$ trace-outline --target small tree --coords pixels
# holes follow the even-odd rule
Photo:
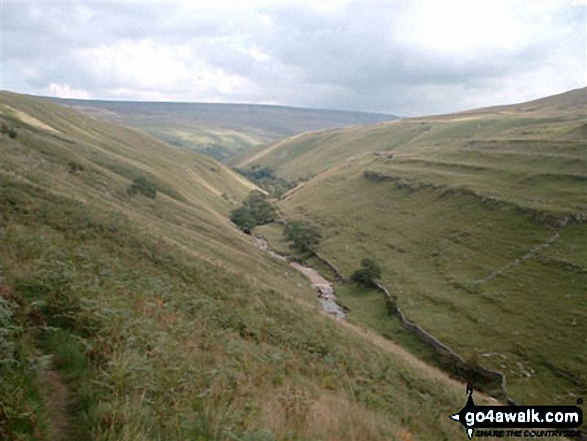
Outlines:
[[[232,211],[230,218],[232,222],[233,222],[246,232],[249,232],[254,226],[269,223],[275,220],[277,213],[277,209],[267,200],[267,196],[260,191],[254,190],[247,197],[243,203],[243,206]]]
[[[375,281],[381,277],[381,268],[375,260],[371,258],[366,258],[361,261],[361,268],[355,271],[351,276],[351,280],[356,283],[371,287],[375,286]]]
[[[293,242],[292,247],[304,252],[313,251],[320,241],[322,236],[316,228],[310,224],[302,221],[292,221],[286,225],[283,233],[285,237]]]
[[[239,208],[232,211],[230,218],[231,221],[240,227],[243,231],[248,232],[256,225],[256,220],[254,216],[250,210],[243,206]]]
[[[157,191],[154,184],[145,176],[141,175],[134,179],[127,191],[130,197],[134,196],[137,194],[141,194],[149,198],[156,199]]]
[[[256,225],[263,225],[274,221],[276,217],[277,211],[276,207],[269,202],[267,195],[257,190],[253,190],[244,202],[244,206],[252,213],[256,221]]]
[[[266,167],[262,168],[257,164],[248,169],[242,169],[234,168],[234,170],[250,179],[268,192],[272,197],[279,198],[291,188],[295,187],[295,183],[289,182],[282,178],[275,175],[272,169]]]

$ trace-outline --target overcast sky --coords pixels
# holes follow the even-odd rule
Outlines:
[[[0,0],[0,88],[17,92],[75,98],[132,100],[257,103],[383,112],[406,116],[447,112],[483,106],[524,101],[587,86],[587,0],[420,0],[416,1],[274,0],[186,0],[168,1]]]

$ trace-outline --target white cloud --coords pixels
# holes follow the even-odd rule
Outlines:
[[[470,54],[485,48],[499,48],[510,49],[518,45],[525,37],[525,24],[515,16],[511,2],[499,0],[485,1],[450,0],[446,1],[421,0],[413,3],[406,13],[410,16],[399,35],[402,42],[415,44],[429,50],[452,54]]]
[[[250,47],[252,48],[245,49],[244,52],[252,57],[254,60],[259,61],[267,61],[271,59],[271,56],[262,50],[257,47]]]
[[[62,98],[85,99],[89,99],[91,95],[87,91],[79,89],[75,89],[66,84],[59,84],[51,83],[48,88],[49,94],[56,97]]]
[[[113,45],[105,45],[79,50],[76,55],[79,64],[86,66],[95,76],[116,81],[125,84],[133,84],[139,88],[155,88],[159,87],[166,89],[182,82],[190,81],[193,73],[188,64],[193,58],[192,48],[185,46],[175,46],[158,44],[148,38],[143,40],[122,40]]]
[[[96,98],[230,102],[259,102],[301,106],[355,109],[407,114],[439,112],[530,99],[584,86],[587,78],[585,0],[445,0],[360,0],[245,0],[139,0],[115,2],[108,0],[4,0],[0,23],[1,87],[26,93],[72,95]]]
[[[236,74],[232,74],[206,61],[206,57],[198,53],[198,48],[187,45],[162,44],[149,39],[143,40],[122,40],[113,45],[83,49],[75,53],[77,64],[83,67],[87,78],[92,78],[102,95],[108,95],[118,99],[163,100],[167,101],[184,100],[222,101],[235,94],[241,89],[255,89],[249,80]],[[250,56],[262,57],[264,53],[257,51]]]

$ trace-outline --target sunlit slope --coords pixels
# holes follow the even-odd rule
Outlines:
[[[0,94],[0,122],[16,129],[17,137],[0,134],[0,356],[1,438],[11,439],[297,439],[409,439],[432,440],[464,437],[463,428],[446,416],[462,407],[465,388],[419,362],[409,361],[384,340],[340,324],[320,312],[309,284],[286,264],[269,257],[225,219],[228,212],[252,187],[216,162],[173,148],[135,131],[100,122],[39,99],[8,93]],[[136,175],[148,176],[160,190],[154,200],[139,195],[129,198],[126,189]],[[65,390],[67,401],[54,399],[54,388]]]
[[[290,218],[304,218],[318,225],[324,238],[319,250],[349,276],[364,257],[373,256],[383,265],[383,281],[395,295],[407,316],[466,357],[505,373],[511,395],[522,402],[571,401],[587,392],[587,378],[583,367],[587,364],[587,188],[586,89],[566,95],[525,106],[447,116],[364,130],[361,142],[357,130],[334,132],[341,146],[363,146],[349,157],[288,193],[280,206]],[[370,147],[397,143],[396,134],[416,130],[422,130],[416,137],[393,148],[393,156],[387,152],[367,152]],[[282,165],[291,178],[302,174],[295,160]],[[367,142],[376,130],[380,130],[377,142]],[[341,153],[326,141],[326,152]],[[307,167],[319,171],[318,162],[309,161]],[[342,143],[346,132],[352,141]],[[315,152],[323,148],[317,142]]]
[[[165,141],[177,146],[198,151],[226,163],[234,164],[234,158],[258,146],[265,145],[282,138],[306,131],[362,125],[397,119],[391,115],[345,111],[297,108],[265,105],[197,103],[138,102],[59,99],[52,98],[57,102],[74,108],[82,112],[101,119],[105,119],[122,125],[139,128]]]
[[[367,152],[384,151],[399,153],[413,153],[437,148],[458,147],[463,149],[468,147],[490,153],[497,148],[496,143],[507,142],[501,148],[515,153],[527,147],[528,142],[532,144],[531,152],[546,154],[552,151],[551,141],[559,142],[560,153],[564,155],[564,150],[580,149],[581,140],[585,137],[584,117],[587,112],[585,88],[525,104],[477,110],[455,114],[417,118],[397,121],[370,126],[303,134],[252,152],[239,162],[239,167],[249,167],[257,164],[274,169],[278,175],[293,180],[313,176],[344,160]],[[542,146],[545,141],[548,145]]]

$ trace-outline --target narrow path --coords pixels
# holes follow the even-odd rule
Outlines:
[[[57,372],[51,369],[46,369],[40,374],[41,389],[48,410],[49,418],[47,430],[47,439],[54,441],[58,441],[65,440],[67,431],[69,425],[67,407],[69,400],[69,392],[67,387]]]

